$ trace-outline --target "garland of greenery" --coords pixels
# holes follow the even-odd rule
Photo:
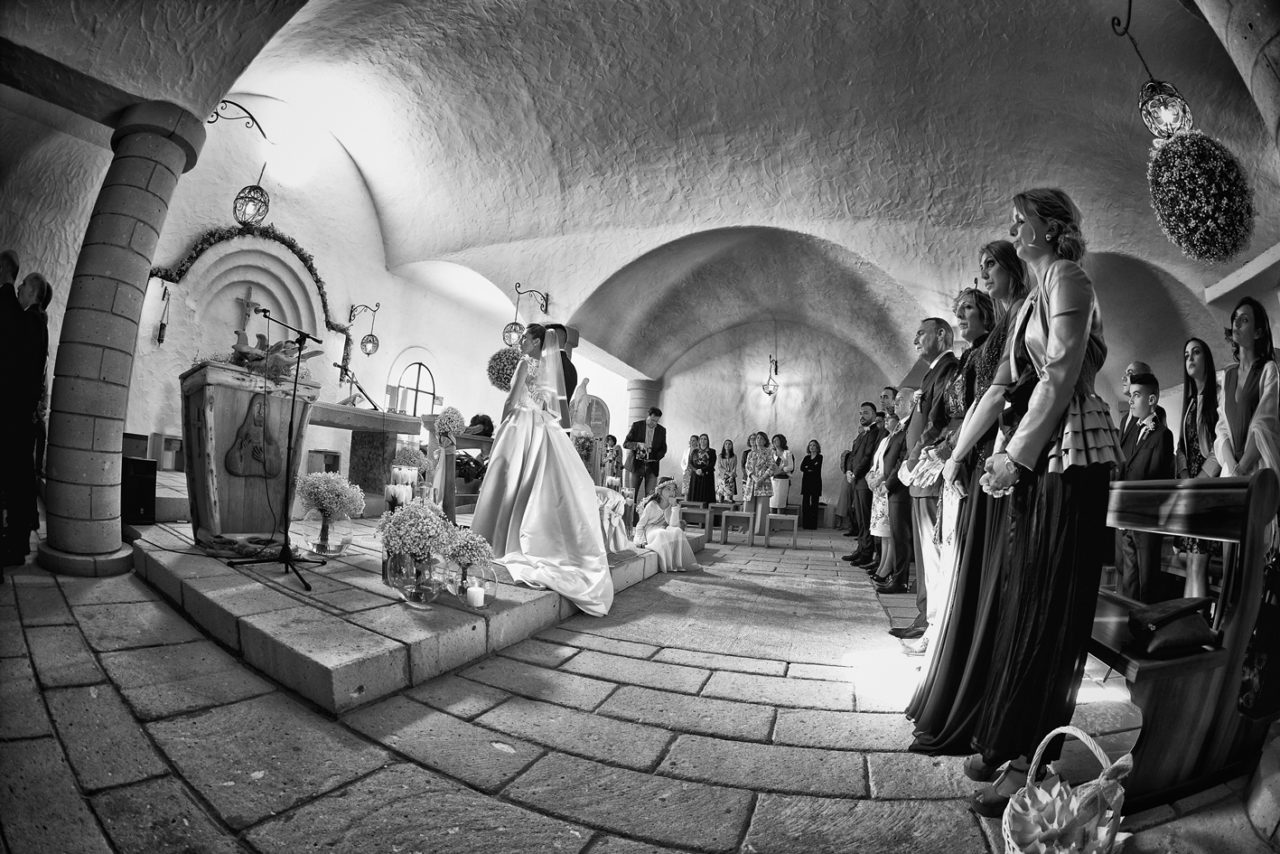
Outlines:
[[[1244,170],[1233,154],[1222,144],[1198,131],[1178,133],[1153,151],[1149,159],[1148,174],[1152,205],[1164,234],[1188,257],[1203,261],[1222,262],[1236,255],[1250,240],[1255,215],[1251,188]]]
[[[324,282],[316,268],[313,257],[299,245],[295,239],[281,232],[270,224],[260,226],[251,224],[211,229],[200,236],[176,268],[153,267],[150,276],[176,283],[180,282],[198,258],[215,245],[226,241],[245,236],[256,237],[273,241],[280,244],[292,252],[303,265],[313,279],[320,297],[326,326],[329,330],[346,335],[348,349],[350,345],[349,326],[333,322],[330,317],[327,293]]]

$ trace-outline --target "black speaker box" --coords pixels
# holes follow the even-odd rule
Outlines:
[[[131,524],[151,524],[155,522],[157,466],[156,460],[125,456],[122,460],[121,509],[123,522]]]

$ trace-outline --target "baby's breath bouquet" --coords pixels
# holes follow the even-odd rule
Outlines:
[[[420,472],[429,466],[429,462],[425,454],[419,449],[415,447],[405,446],[397,449],[393,461],[393,465],[411,467],[417,468]]]
[[[456,407],[445,407],[437,418],[435,427],[442,439],[463,434],[467,426],[461,412]]]
[[[454,562],[465,569],[475,565],[486,565],[495,558],[490,544],[479,534],[469,529],[459,529],[450,557]]]
[[[1198,131],[1177,134],[1152,151],[1148,167],[1151,201],[1161,227],[1170,241],[1179,247],[1186,256],[1202,261],[1221,262],[1232,258],[1250,242],[1255,214],[1251,187],[1243,167],[1231,152],[1219,142]]]
[[[340,474],[331,472],[315,472],[299,477],[297,483],[297,495],[305,510],[316,510],[326,517],[332,518],[344,515],[351,517],[358,517],[365,510],[365,500],[363,491]]]
[[[432,555],[446,556],[452,553],[460,530],[448,520],[438,506],[417,498],[393,512],[389,511],[381,516],[377,529],[387,555],[402,554],[412,557],[416,561],[423,561]]]
[[[515,347],[504,347],[493,354],[489,359],[487,371],[489,380],[492,385],[502,391],[509,391],[511,387],[511,381],[521,357],[521,352]]]

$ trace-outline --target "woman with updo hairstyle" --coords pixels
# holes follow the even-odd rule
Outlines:
[[[972,779],[996,779],[973,796],[972,807],[983,816],[1000,816],[1012,795],[1026,783],[1029,759],[1049,730],[1070,722],[1091,632],[1101,569],[1110,476],[1120,458],[1119,437],[1106,404],[1094,391],[1094,380],[1107,355],[1102,319],[1092,281],[1078,263],[1085,251],[1079,210],[1066,193],[1057,189],[1033,189],[1014,196],[1011,232],[1018,255],[1031,271],[1036,284],[1019,313],[995,378],[971,417],[980,424],[998,411],[1008,440],[986,460],[980,485],[990,496],[1009,496],[999,507],[994,529],[1004,534],[986,542],[984,572],[1002,572],[996,606],[998,616],[982,698],[977,708],[972,746],[977,752],[963,767]],[[1061,738],[1048,745],[1046,760],[1057,759]]]

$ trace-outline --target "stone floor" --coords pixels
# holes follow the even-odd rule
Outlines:
[[[998,822],[975,818],[963,803],[973,786],[959,772],[959,760],[909,754],[910,725],[899,713],[918,679],[918,659],[907,658],[885,630],[914,612],[909,597],[877,597],[862,573],[837,559],[849,540],[824,531],[803,533],[799,549],[711,545],[699,554],[705,572],[652,577],[620,593],[608,618],[577,617],[438,678],[334,717],[258,672],[193,626],[137,575],[100,580],[56,578],[31,565],[12,572],[0,595],[0,852],[336,851],[369,852],[588,852],[592,854],[652,854],[656,852],[1001,852]],[[1241,780],[1128,819],[1126,852],[1268,852],[1244,816]],[[1139,721],[1121,682],[1091,662],[1075,719],[1115,755],[1132,742]],[[1082,751],[1069,750],[1061,763],[1069,777],[1096,774]]]

